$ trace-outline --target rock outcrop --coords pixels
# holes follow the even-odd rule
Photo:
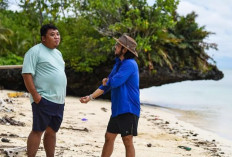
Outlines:
[[[202,72],[198,70],[194,70],[189,68],[181,69],[182,70],[175,69],[172,71],[166,67],[160,67],[155,69],[157,69],[156,73],[149,72],[148,70],[140,68],[140,88],[147,88],[153,86],[159,86],[164,84],[178,82],[188,80],[219,80],[223,78],[223,73],[219,70],[218,70],[216,66],[212,66],[211,71]],[[108,76],[113,65],[109,66],[105,65],[101,65],[92,72],[94,73],[80,72],[76,72],[72,69],[66,66],[66,71],[68,82],[67,93],[68,95],[83,96],[89,94],[99,87],[103,78]],[[4,69],[0,68],[0,87],[2,88],[16,90],[26,90],[21,74],[21,68],[14,68]],[[104,98],[109,98],[109,94],[102,97]]]

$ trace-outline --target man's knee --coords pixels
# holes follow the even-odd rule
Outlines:
[[[105,142],[113,142],[115,139],[117,135],[117,134],[108,133],[108,131],[105,135]]]
[[[43,131],[31,131],[30,135],[34,136],[41,137],[43,133]]]
[[[48,136],[56,136],[56,132],[50,127],[47,127],[45,131],[45,135]]]
[[[123,142],[126,147],[129,147],[133,145],[133,136],[131,135],[126,136],[122,137]]]

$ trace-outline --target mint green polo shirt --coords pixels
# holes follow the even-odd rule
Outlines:
[[[37,91],[41,96],[50,101],[55,103],[62,104],[65,102],[67,80],[65,72],[65,63],[62,57],[62,55],[60,51],[56,49],[50,49],[45,46],[41,43],[34,46],[30,49],[28,51],[25,55],[23,64],[22,73],[22,74],[26,73],[30,73],[32,75],[34,84]],[[32,96],[30,97],[31,103],[35,101],[33,99]]]

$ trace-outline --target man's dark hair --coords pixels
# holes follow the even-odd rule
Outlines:
[[[42,38],[42,36],[46,36],[46,34],[49,29],[58,30],[58,28],[52,24],[45,24],[47,25],[43,25],[40,30],[41,40]]]
[[[127,50],[127,51],[124,55],[124,59],[131,59],[135,58],[135,56],[131,51]]]

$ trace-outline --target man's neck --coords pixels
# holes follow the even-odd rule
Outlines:
[[[43,41],[42,44],[46,47],[50,49],[54,49],[56,48],[50,47],[45,43]]]
[[[122,61],[124,60],[124,55],[122,55],[118,58]]]

